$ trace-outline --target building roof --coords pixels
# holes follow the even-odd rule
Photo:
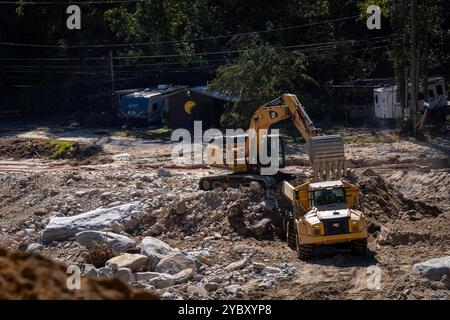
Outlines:
[[[237,102],[241,101],[241,97],[231,97],[230,95],[226,94],[221,94],[217,91],[213,90],[207,90],[209,89],[205,86],[198,86],[190,89],[191,91],[209,96],[210,96],[217,99],[226,101]]]
[[[150,98],[154,96],[161,95],[165,95],[179,90],[186,89],[189,87],[187,86],[182,86],[162,85],[158,85],[157,87],[153,88],[147,88],[128,94],[127,96],[131,97],[142,98]]]
[[[372,79],[366,79],[352,80],[346,81],[340,84],[331,86],[334,88],[377,88],[385,86],[393,85],[395,83],[395,79],[393,78],[374,78]]]

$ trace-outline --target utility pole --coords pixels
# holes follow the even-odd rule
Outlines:
[[[114,108],[114,94],[115,90],[114,79],[114,66],[113,55],[112,50],[109,51],[110,59],[110,65],[111,83],[111,106],[113,110]]]
[[[418,102],[418,80],[417,51],[416,53],[417,47],[417,15],[416,17],[417,0],[412,0],[411,9],[411,22],[412,26],[411,47],[411,105],[413,128],[413,133],[415,137],[417,133],[416,126],[416,114]]]

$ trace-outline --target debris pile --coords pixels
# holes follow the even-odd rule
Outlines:
[[[63,266],[54,262],[49,259],[39,255],[14,251],[9,251],[5,249],[0,249],[0,299],[108,299],[158,299],[158,296],[151,293],[136,290],[130,287],[118,279],[111,279],[103,278],[99,279],[83,278],[81,280],[80,289],[68,289],[67,282],[69,275]]]
[[[180,237],[191,236],[199,233],[211,236],[215,231],[223,235],[262,238],[273,238],[275,234],[281,228],[281,210],[277,204],[277,194],[261,189],[257,183],[251,187],[242,187],[238,189],[217,189],[210,191],[196,193],[192,195],[178,197],[171,202],[169,206],[163,209],[156,210],[157,218],[154,225],[147,231],[151,234],[156,235],[164,232],[179,233]]]

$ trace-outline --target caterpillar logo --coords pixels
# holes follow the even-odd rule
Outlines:
[[[191,100],[187,101],[184,105],[184,109],[187,114],[191,115],[192,113],[192,109],[196,107],[196,103],[194,101]]]

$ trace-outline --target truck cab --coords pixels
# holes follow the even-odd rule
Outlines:
[[[366,219],[361,211],[356,210],[358,203],[358,188],[344,180],[333,180],[335,181],[308,182],[296,187],[292,186],[288,181],[283,182],[283,194],[293,206],[292,215],[286,219],[286,234],[289,245],[297,249],[299,257],[304,259],[313,257],[315,246],[342,243],[349,243],[354,254],[364,254],[367,249],[367,232]]]

